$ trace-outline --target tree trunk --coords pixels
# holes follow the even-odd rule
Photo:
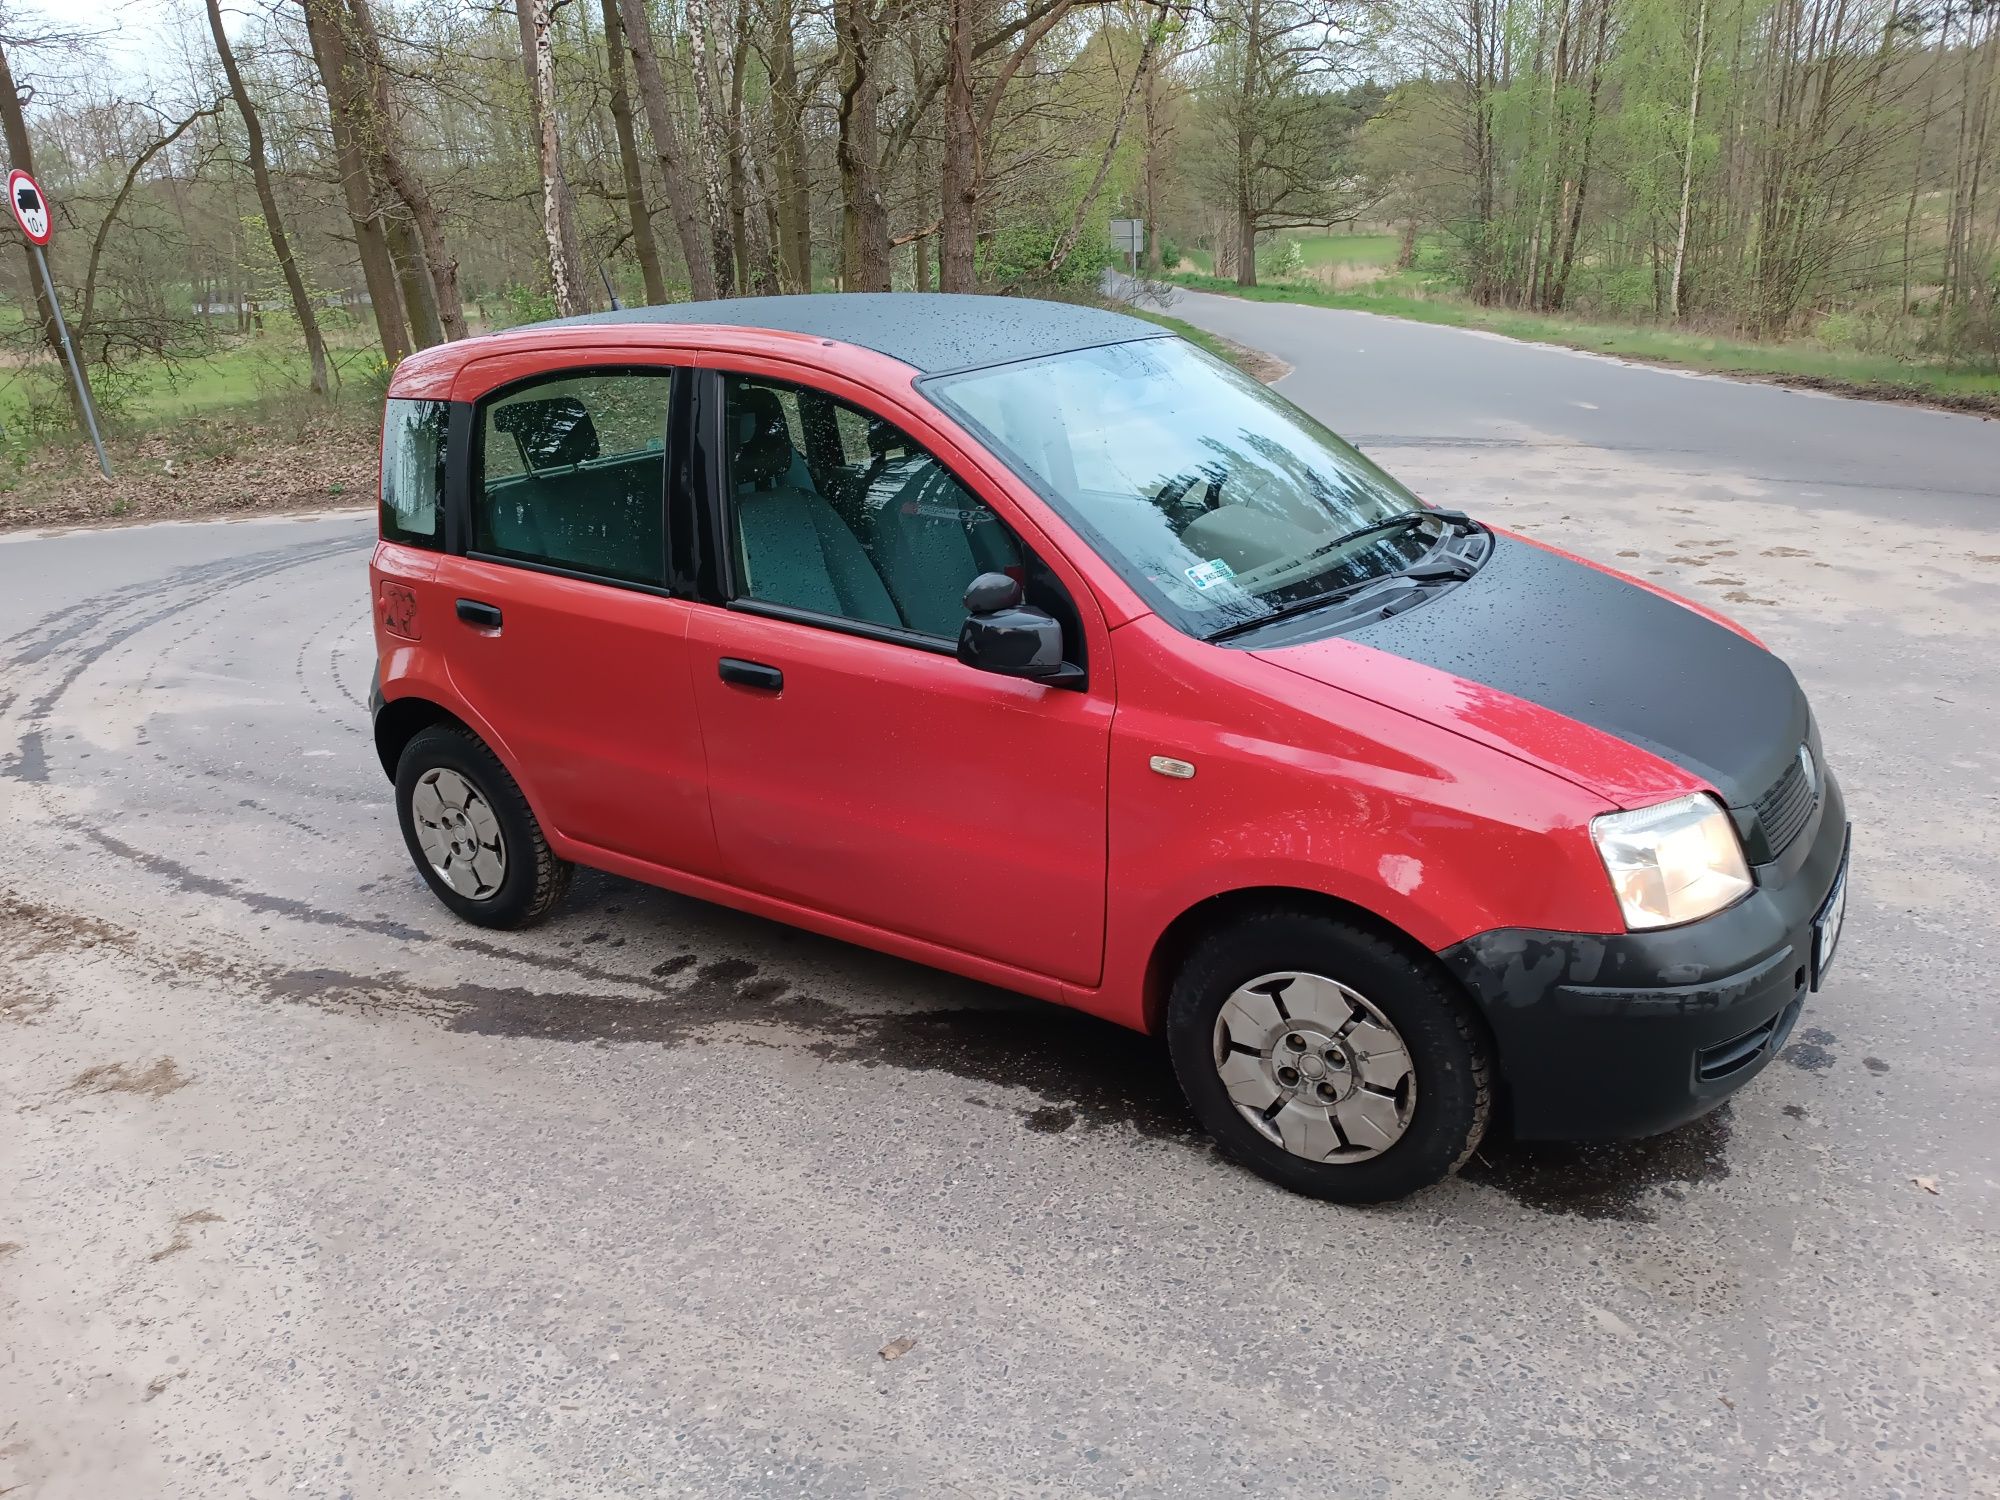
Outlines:
[[[559,124],[555,108],[552,34],[555,5],[551,0],[514,0],[523,76],[527,89],[541,185],[543,237],[549,260],[551,289],[558,314],[566,316],[589,310],[592,301],[580,272],[581,257],[574,222],[573,197],[561,161]]]
[[[973,0],[946,0],[944,45],[947,58],[943,152],[940,167],[939,291],[968,292],[975,290],[975,266],[977,183],[977,142],[972,61]]]
[[[445,341],[429,267],[421,246],[406,217],[391,214],[385,217],[384,229],[396,268],[413,343],[421,350]]]
[[[618,148],[635,255],[639,263],[647,302],[658,305],[668,300],[645,189],[625,71],[625,40],[616,0],[601,0],[606,52],[609,101]]]
[[[1160,62],[1156,55],[1144,69],[1142,98],[1144,141],[1141,172],[1142,182],[1142,210],[1145,220],[1146,243],[1144,265],[1149,276],[1158,277],[1163,270],[1162,236],[1160,230],[1160,175],[1163,150],[1163,107],[1159,83]]]
[[[523,19],[524,62],[533,106],[542,201],[542,228],[548,258],[552,295],[558,316],[574,316],[588,310],[583,290],[578,284],[578,258],[570,194],[563,167],[556,107],[552,36],[553,8],[550,0],[520,0],[517,10]]]
[[[775,144],[772,163],[776,182],[777,239],[785,292],[811,292],[812,286],[809,167],[804,131],[804,102],[801,97],[792,32],[795,16],[794,0],[784,0],[776,16],[770,52]]]
[[[394,365],[411,352],[403,300],[374,197],[374,187],[359,137],[354,91],[342,18],[336,0],[301,0],[309,43],[327,98],[336,163],[366,288],[385,360]]]
[[[1681,318],[1685,263],[1690,223],[1694,169],[1694,152],[1701,99],[1709,0],[1699,0],[1688,119],[1684,142],[1683,179],[1668,302],[1669,317],[1676,322]]]
[[[761,237],[761,225],[753,215],[752,198],[758,188],[748,157],[748,135],[745,94],[748,55],[750,48],[750,0],[736,0],[728,86],[728,186],[731,237],[735,252],[735,279],[738,289],[764,294],[770,291]]]
[[[659,164],[671,214],[687,268],[692,296],[694,300],[710,300],[718,294],[711,248],[703,229],[695,193],[689,188],[680,138],[659,61],[645,0],[618,0],[627,42]]]
[[[1256,186],[1257,160],[1256,114],[1260,98],[1260,69],[1258,62],[1264,45],[1262,0],[1251,0],[1246,11],[1246,23],[1240,44],[1243,52],[1241,77],[1235,102],[1235,192],[1236,284],[1248,288],[1257,285],[1256,250],[1257,219]]]
[[[381,176],[407,208],[417,234],[444,337],[455,340],[467,335],[457,280],[457,261],[450,255],[443,233],[441,217],[426,185],[404,162],[397,136],[396,117],[376,30],[368,0],[347,0],[368,88],[361,104],[362,117],[369,127],[366,138]]]
[[[708,0],[685,0],[685,14],[696,110],[697,136],[694,146],[706,222],[710,232],[712,264],[719,293],[726,297],[736,291],[736,256],[730,206],[719,151],[724,144],[726,112],[717,105],[719,85],[712,63]]]
[[[1592,161],[1597,113],[1612,0],[1597,0],[1598,8],[1595,48],[1591,62],[1580,148],[1580,160],[1563,240],[1559,269],[1545,299],[1546,310],[1559,311],[1563,307],[1578,245]]]
[[[205,0],[210,32],[230,91],[244,125],[248,161],[273,252],[280,268],[307,350],[310,367],[310,391],[316,395],[325,395],[329,388],[327,355],[313,304],[290,247],[270,177],[260,117],[246,89],[222,22],[218,0]]]
[[[842,281],[846,291],[886,291],[890,289],[890,247],[887,214],[879,186],[878,89],[873,73],[873,54],[878,18],[871,9],[872,0],[835,0],[834,11],[840,70],[836,155],[843,197]]]

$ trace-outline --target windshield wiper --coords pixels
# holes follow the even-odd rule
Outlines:
[[[1403,530],[1420,523],[1437,513],[1427,510],[1418,510],[1398,513],[1375,521],[1349,531],[1314,549],[1314,555],[1335,549],[1348,543],[1377,534]]]
[[[1206,642],[1214,642],[1237,636],[1276,622],[1312,612],[1344,600],[1380,584],[1399,581],[1400,574],[1384,574],[1317,594],[1276,608],[1269,613],[1250,619],[1238,621],[1221,627],[1201,638]]]

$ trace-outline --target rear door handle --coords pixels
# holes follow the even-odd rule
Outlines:
[[[478,628],[494,630],[500,629],[502,624],[502,611],[496,606],[482,601],[460,598],[456,602],[456,613],[461,620]]]
[[[739,658],[723,657],[718,662],[719,675],[723,681],[762,690],[775,692],[782,689],[784,678],[781,670],[769,665]]]

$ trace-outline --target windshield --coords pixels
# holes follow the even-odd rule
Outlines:
[[[1338,437],[1257,382],[1174,337],[1081,350],[927,381],[926,391],[980,429],[1009,464],[1057,506],[1161,613],[1189,633],[1208,636],[1402,570],[1420,559],[1441,532],[1415,497]]]

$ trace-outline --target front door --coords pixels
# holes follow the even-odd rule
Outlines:
[[[1095,984],[1100,975],[1105,897],[1107,754],[1112,705],[1106,671],[1075,692],[972,670],[952,654],[965,586],[981,571],[1010,570],[1081,639],[1081,623],[1065,587],[964,484],[889,422],[818,391],[758,376],[725,375],[703,391],[724,401],[723,522],[727,600],[696,608],[687,632],[720,860],[733,882],[804,906],[1076,984]]]
[[[439,623],[455,636],[447,658],[454,686],[503,740],[551,830],[581,843],[701,875],[716,874],[699,727],[695,720],[687,632],[696,605],[667,593],[666,480],[671,369],[572,370],[503,389],[479,402],[474,415],[465,556],[442,559],[438,594],[453,616]]]

